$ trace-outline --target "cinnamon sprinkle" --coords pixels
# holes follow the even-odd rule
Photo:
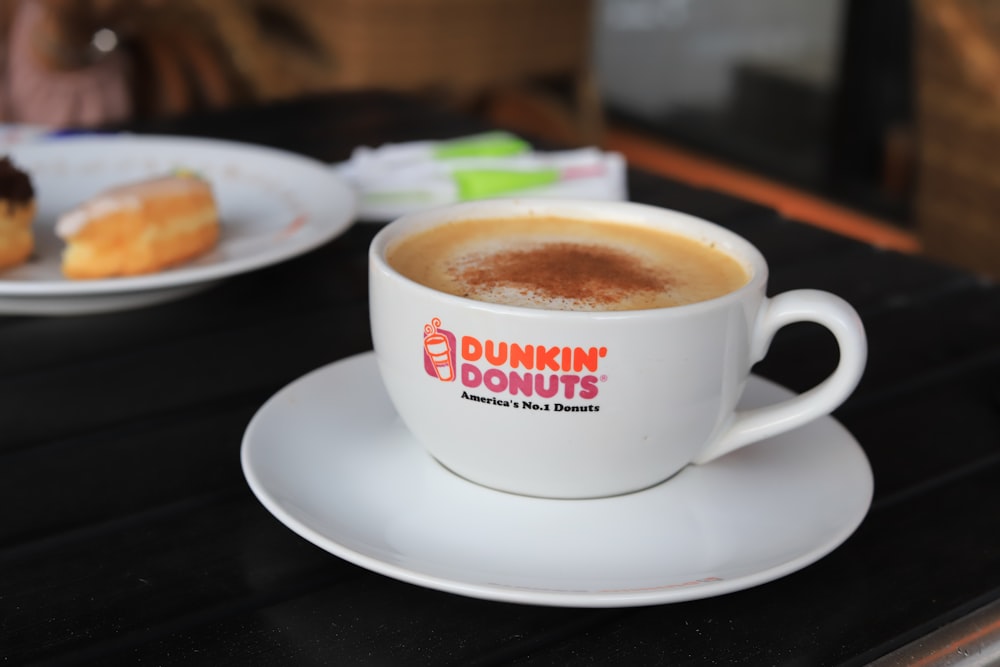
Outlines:
[[[665,271],[639,264],[634,256],[608,247],[565,242],[557,242],[529,249],[503,251],[483,258],[478,262],[454,271],[455,277],[461,282],[475,289],[487,290],[502,287],[517,289],[552,298],[562,298],[597,304],[608,304],[620,300],[625,294],[662,290],[671,280]]]

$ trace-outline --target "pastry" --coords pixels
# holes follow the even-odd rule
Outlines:
[[[0,269],[11,268],[24,262],[30,255],[34,246],[32,226],[36,210],[35,194],[30,178],[27,173],[17,168],[7,156],[0,159]]]
[[[56,226],[56,234],[68,243],[63,254],[62,269],[65,276],[74,279],[86,279],[136,275],[156,272],[194,258],[213,248],[219,238],[219,223],[217,210],[211,187],[207,181],[190,172],[178,172],[173,174],[116,187],[101,193],[60,217]]]

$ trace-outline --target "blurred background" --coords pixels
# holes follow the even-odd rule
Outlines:
[[[766,203],[795,218],[855,235],[892,249],[923,253],[994,278],[1000,276],[1000,131],[1000,2],[989,0],[454,0],[1,0],[0,120],[7,123],[84,128],[242,104],[267,103],[337,90],[388,89],[410,92],[483,118],[550,146],[599,145],[625,154],[630,164]]]

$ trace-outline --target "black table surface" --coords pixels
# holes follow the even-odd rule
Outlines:
[[[869,334],[870,360],[860,387],[834,415],[858,438],[874,469],[874,503],[859,529],[830,555],[787,577],[740,592],[690,602],[623,609],[571,609],[484,601],[431,590],[377,575],[327,553],[290,532],[259,504],[244,481],[239,456],[242,434],[253,413],[278,389],[318,366],[371,349],[367,304],[366,251],[377,224],[360,224],[313,252],[172,303],[116,313],[70,317],[0,317],[0,663],[99,664],[689,664],[862,665],[1000,597],[1000,288],[963,271],[878,248],[783,218],[767,208],[637,171],[629,172],[630,198],[689,212],[727,226],[755,242],[772,265],[771,293],[807,286],[834,291],[857,307]],[[355,145],[458,136],[485,129],[483,123],[412,99],[374,92],[329,96],[130,126],[135,132],[216,137],[284,148],[328,162],[345,159]],[[816,383],[836,362],[833,338],[813,324],[783,329],[755,372],[800,392]]]

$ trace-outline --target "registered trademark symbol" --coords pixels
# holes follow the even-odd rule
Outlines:
[[[606,382],[608,378],[606,374],[602,374],[600,377],[600,381],[602,382]]]

